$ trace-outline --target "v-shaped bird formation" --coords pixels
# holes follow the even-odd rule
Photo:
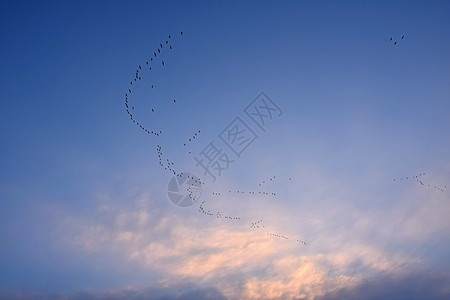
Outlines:
[[[161,130],[152,130],[143,124],[142,120],[140,121],[136,119],[135,114],[135,109],[136,105],[131,105],[131,96],[135,87],[144,77],[150,75],[147,73],[152,71],[152,67],[156,61],[160,61],[163,68],[166,64],[162,58],[158,59],[159,56],[162,52],[165,44],[168,51],[172,51],[173,47],[171,43],[172,39],[172,35],[168,35],[168,40],[165,40],[164,45],[161,42],[157,51],[153,51],[153,57],[149,57],[144,63],[138,65],[135,73],[133,77],[130,81],[130,83],[125,94],[124,104],[127,113],[131,121],[147,134],[155,136],[159,136],[164,132]],[[154,113],[157,111],[154,105],[157,103],[153,103],[153,105],[148,110],[148,112]],[[155,83],[151,83],[150,87],[152,90],[155,86]],[[177,103],[176,99],[173,99],[172,102]],[[182,36],[184,32],[180,32],[180,36]]]
[[[431,188],[438,191],[443,192],[447,189],[447,188],[446,184],[444,187],[436,185],[425,183],[424,184],[425,179],[423,179],[423,175],[424,176],[427,174],[424,172],[413,176],[411,176],[396,178],[393,179],[394,182],[402,182],[411,181],[415,180],[417,182],[423,187]]]

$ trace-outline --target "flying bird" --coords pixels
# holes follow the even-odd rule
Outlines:
[[[163,60],[162,63],[163,67],[165,64]]]
[[[400,38],[403,39],[404,39],[405,36],[404,35]]]
[[[183,35],[183,32],[181,30],[181,35]]]
[[[389,41],[393,41],[391,40],[394,38],[390,37]]]
[[[398,42],[394,42],[394,45],[398,44],[396,43]]]

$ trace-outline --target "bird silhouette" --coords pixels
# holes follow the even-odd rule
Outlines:
[[[391,40],[394,38],[390,37],[389,41],[393,41]]]
[[[162,63],[163,67],[165,64],[163,60]]]
[[[398,44],[396,43],[398,42],[394,42],[394,45]]]
[[[404,35],[400,38],[403,39],[404,39],[405,36]]]

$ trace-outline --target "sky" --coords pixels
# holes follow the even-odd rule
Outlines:
[[[2,89],[0,132],[0,299],[448,299],[450,295],[450,38],[449,1],[89,1],[11,1],[1,3],[0,84]],[[175,204],[173,190],[177,186],[188,207]],[[207,173],[198,161],[204,164],[214,155]],[[193,185],[201,186],[194,196]]]

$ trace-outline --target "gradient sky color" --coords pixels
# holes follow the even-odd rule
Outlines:
[[[0,138],[0,299],[20,297],[45,299],[55,295],[77,299],[329,299],[425,299],[450,298],[450,196],[450,176],[450,2],[446,1],[230,1],[160,2],[138,1],[16,1],[1,3],[0,83],[2,88],[2,112]],[[285,112],[263,131],[253,126],[259,137],[214,184],[206,179],[200,201],[190,208],[177,208],[168,201],[166,190],[172,175],[159,166],[155,148],[159,144],[180,171],[203,175],[182,144],[198,129],[202,132],[190,149],[195,156],[226,127],[263,90]],[[173,35],[173,51],[163,55],[167,65],[158,65],[136,90],[136,115],[145,126],[165,131],[159,138],[148,135],[131,122],[124,108],[124,96],[139,64],[144,64],[169,34]],[[228,190],[259,191],[258,183],[275,175],[277,180],[263,188],[277,197],[231,194]],[[233,222],[197,213],[202,200],[209,210],[243,218]],[[265,230],[250,229],[251,223],[263,218]],[[289,236],[290,241],[266,236],[266,232]],[[429,188],[410,178],[423,172],[422,180]],[[301,246],[292,239],[303,239],[309,245]],[[402,182],[392,179],[410,177]],[[393,46],[390,36],[399,43]]]

